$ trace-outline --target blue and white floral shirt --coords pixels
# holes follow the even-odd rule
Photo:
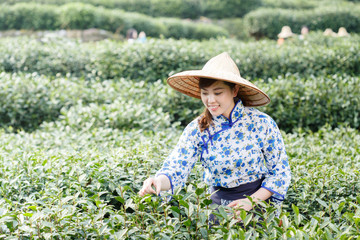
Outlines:
[[[218,186],[229,188],[252,182],[265,177],[262,183],[262,187],[274,193],[272,197],[280,201],[284,200],[287,191],[291,180],[291,173],[286,152],[281,134],[274,120],[264,113],[254,108],[248,107],[244,107],[240,99],[230,114],[230,120],[222,115],[213,118],[214,124],[201,133],[198,126],[198,118],[189,123],[182,134],[176,146],[168,157],[164,162],[162,168],[157,172],[156,176],[161,175],[166,175],[170,180],[172,191],[178,187],[184,186],[188,176],[197,161],[200,160],[204,168],[204,181],[210,186]]]

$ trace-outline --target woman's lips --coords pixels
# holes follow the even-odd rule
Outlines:
[[[216,111],[219,107],[219,105],[215,106],[208,106],[208,108],[212,111]]]

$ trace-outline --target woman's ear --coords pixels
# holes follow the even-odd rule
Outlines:
[[[235,85],[233,89],[233,97],[236,97],[238,94],[239,88],[240,90],[240,85]]]

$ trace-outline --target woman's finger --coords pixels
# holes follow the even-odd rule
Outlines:
[[[230,207],[234,207],[238,206],[239,202],[238,204],[238,201],[234,201],[230,203],[226,206]]]
[[[150,193],[156,194],[156,192],[152,187],[153,184],[154,186],[154,180],[151,178],[148,179],[144,181],[142,189],[139,191],[139,195],[143,196],[147,194],[152,194]]]
[[[151,186],[146,186],[148,187],[144,187],[139,191],[139,195],[142,196],[146,195],[147,194],[152,194],[150,193],[156,194],[156,193],[152,188]]]
[[[152,185],[151,185],[147,188],[148,192],[149,193],[156,194],[156,192],[152,187]]]
[[[160,185],[159,187],[160,184],[158,183],[154,183],[155,188],[156,190],[155,194],[158,196],[159,196],[161,189]]]

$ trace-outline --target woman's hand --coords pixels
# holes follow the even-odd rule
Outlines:
[[[171,189],[171,184],[169,178],[165,175],[160,175],[154,178],[152,176],[144,181],[142,189],[139,191],[139,195],[142,196],[146,195],[147,194],[154,194],[159,195],[160,191],[166,191]],[[154,186],[155,188],[155,190],[151,187]]]
[[[273,193],[266,189],[261,187],[260,189],[259,189],[254,193],[250,196],[256,205],[259,201],[264,201],[271,197],[273,194]],[[227,206],[232,207],[243,209],[247,211],[251,210],[253,208],[253,204],[252,203],[248,198],[243,198],[245,199],[239,199],[234,201],[227,205]]]
[[[147,179],[146,179],[143,184],[142,188],[139,192],[139,195],[142,196],[143,196],[147,194],[154,194],[159,195],[159,194],[161,190],[161,185],[162,183],[160,179],[159,178],[155,178],[151,177]],[[154,190],[152,186],[156,187],[155,188],[155,190]]]
[[[226,206],[231,207],[237,209],[244,209],[246,211],[250,211],[253,207],[253,206],[250,200],[246,198],[244,199],[235,200]]]

